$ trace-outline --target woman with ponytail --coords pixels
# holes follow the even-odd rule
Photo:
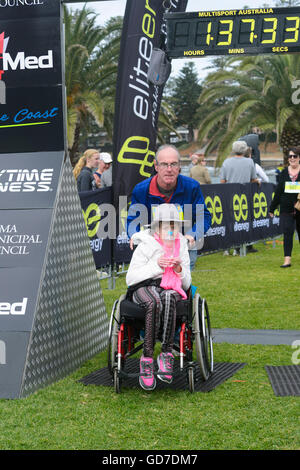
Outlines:
[[[99,152],[94,149],[87,149],[79,160],[74,168],[73,172],[74,176],[77,181],[77,187],[79,192],[92,190],[96,188],[96,184],[93,175],[93,169],[97,168],[99,164],[100,156]]]

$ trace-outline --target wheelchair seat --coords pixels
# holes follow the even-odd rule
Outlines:
[[[144,320],[145,316],[145,309],[139,305],[130,300],[125,299],[120,302],[120,316],[128,320]],[[186,300],[181,300],[177,302],[176,307],[176,319],[182,319],[183,317],[190,318],[190,316],[192,309],[190,298]]]
[[[129,320],[137,319],[138,320],[143,320],[145,317],[145,309],[139,305],[129,300],[125,299],[121,301],[120,306],[120,311],[121,317],[123,317]]]

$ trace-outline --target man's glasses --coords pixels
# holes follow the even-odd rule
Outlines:
[[[292,158],[298,158],[299,156],[300,155],[291,154],[290,153],[288,157],[289,159]]]
[[[179,166],[179,162],[165,163],[167,162],[160,162],[162,163],[158,163],[158,166],[163,169],[167,169],[169,167],[173,169],[178,168]]]

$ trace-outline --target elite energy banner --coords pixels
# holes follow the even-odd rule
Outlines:
[[[282,234],[282,225],[280,222],[279,212],[277,210],[275,216],[272,220],[267,213],[274,193],[274,185],[271,183],[263,183],[259,186],[255,183],[250,184],[214,184],[201,186],[207,207],[211,214],[212,219],[211,226],[205,235],[204,247],[202,251],[209,252],[225,249],[251,243],[257,241],[275,237]]]
[[[115,111],[114,136],[113,189],[114,193],[114,205],[121,212],[126,212],[132,190],[137,183],[153,174],[154,157],[156,148],[157,124],[163,88],[152,84],[147,81],[147,74],[153,47],[160,47],[164,43],[163,24],[163,15],[166,11],[163,5],[167,4],[170,12],[185,11],[187,0],[171,0],[167,2],[160,0],[127,0],[123,26],[120,54]],[[120,244],[115,251],[115,257],[117,262],[119,255],[124,259],[124,250],[128,249],[126,233],[124,232],[124,244]],[[119,196],[128,196],[126,200],[123,207]]]
[[[259,187],[255,182],[246,184],[210,184],[201,186],[206,205],[211,214],[211,226],[205,235],[203,248],[199,253],[205,252],[207,253],[222,250],[276,237],[283,233],[279,210],[275,210],[274,219],[269,217],[268,212],[274,193],[275,187],[274,183],[262,183]],[[118,229],[114,223],[114,213],[108,218],[107,211],[107,203],[113,195],[109,193],[112,187],[92,192],[81,193],[80,197],[90,241],[95,263],[97,268],[113,263],[109,244],[110,240],[105,236],[105,232],[121,234],[125,227],[123,218],[120,219]],[[119,250],[119,262],[129,262],[132,253],[129,249],[129,261],[126,252],[122,252],[121,248],[123,241],[122,235],[117,235],[115,243]]]

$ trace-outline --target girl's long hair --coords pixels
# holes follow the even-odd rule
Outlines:
[[[73,170],[73,174],[76,180],[77,180],[78,177],[83,167],[86,166],[87,161],[96,153],[98,153],[98,150],[94,149],[87,149],[84,153],[80,158],[75,166]]]

